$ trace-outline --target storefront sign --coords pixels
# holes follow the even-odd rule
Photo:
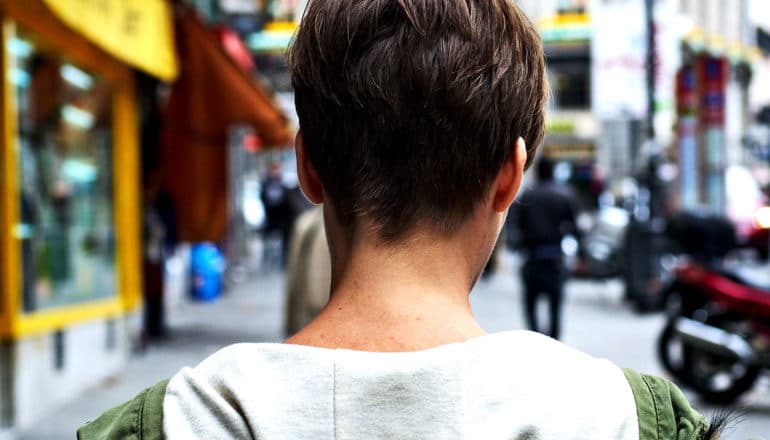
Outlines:
[[[593,1],[592,13],[594,28],[593,37],[591,41],[592,71],[592,104],[594,112],[601,118],[612,119],[622,117],[641,118],[646,112],[645,78],[645,31],[643,17],[644,12],[642,1],[625,1],[610,3]],[[628,17],[640,17],[635,20]]]
[[[594,143],[590,141],[585,141],[577,139],[562,139],[558,140],[547,140],[544,144],[544,153],[550,158],[554,160],[573,160],[594,159],[596,152],[596,147]]]
[[[700,100],[699,113],[699,122],[704,126],[717,126],[722,127],[725,123],[725,115],[726,89],[729,66],[725,58],[718,58],[710,56],[700,56],[696,62],[696,69],[697,83],[699,87],[699,96]]]
[[[47,5],[61,20],[98,46],[112,55],[124,62],[165,80],[173,80],[177,75],[178,70],[174,42],[172,11],[168,2],[161,0],[43,0]]]
[[[698,205],[699,199],[698,195],[699,167],[697,145],[697,94],[695,72],[691,66],[682,66],[676,76],[677,137],[679,166],[680,173],[679,177],[680,185],[681,203],[684,208],[694,208]]]
[[[696,58],[695,67],[699,106],[698,116],[699,130],[701,142],[699,152],[701,156],[700,163],[703,173],[701,177],[701,190],[707,204],[715,212],[722,212],[725,206],[725,193],[724,168],[725,152],[726,90],[729,71],[729,64],[726,58],[704,55]]]
[[[592,47],[592,109],[601,119],[642,118],[647,114],[647,32],[643,2],[636,0],[621,0],[609,1],[592,0],[591,8],[593,26]],[[674,76],[681,63],[680,42],[682,36],[676,2],[671,0],[656,0],[654,12],[655,52],[655,125],[659,140],[665,143],[670,137],[670,128],[674,120]]]

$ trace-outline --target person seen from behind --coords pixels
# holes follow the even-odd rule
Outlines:
[[[323,208],[319,205],[299,215],[294,224],[290,240],[285,282],[286,288],[285,296],[286,302],[285,311],[284,330],[286,335],[293,335],[307,325],[321,312],[328,301],[331,280],[330,257],[324,227]]]
[[[525,261],[521,269],[521,276],[524,286],[524,301],[525,317],[529,329],[546,334],[555,339],[559,339],[561,332],[561,314],[563,299],[563,289],[567,274],[564,264],[561,243],[566,235],[571,234],[575,236],[579,234],[576,224],[576,210],[568,188],[553,180],[554,164],[549,158],[541,157],[536,165],[537,183],[520,197],[516,206],[517,212],[516,218],[521,240]],[[537,311],[538,300],[544,295],[548,303],[549,315],[548,331],[544,330],[539,321]]]
[[[277,161],[273,161],[269,163],[266,177],[262,180],[260,196],[265,210],[265,215],[266,221],[264,231],[265,237],[275,233],[279,238],[281,245],[281,255],[280,259],[281,267],[285,266],[287,259],[289,243],[289,236],[292,226],[292,219],[289,195],[290,191],[284,182],[283,175],[283,166],[281,162]]]
[[[297,439],[594,439],[709,438],[715,427],[694,411],[676,387],[663,379],[642,375],[589,356],[536,333],[521,330],[487,335],[472,316],[468,295],[484,267],[543,133],[546,85],[543,49],[536,30],[514,2],[507,0],[310,0],[288,57],[300,126],[296,143],[298,174],[307,198],[322,207],[331,260],[330,301],[312,322],[282,344],[240,344],[224,348],[193,368],[186,368],[80,429],[81,439],[127,436],[180,438]]]

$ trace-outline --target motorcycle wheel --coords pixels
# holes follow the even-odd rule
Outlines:
[[[664,368],[669,374],[680,382],[686,385],[689,377],[685,368],[691,364],[690,355],[690,350],[686,350],[684,342],[676,334],[674,330],[674,324],[676,319],[682,312],[682,298],[680,293],[676,291],[664,292],[664,308],[668,317],[665,325],[657,339],[657,352],[658,358]]]
[[[682,372],[685,376],[685,383],[700,395],[705,401],[716,404],[728,404],[732,403],[747,391],[752,388],[760,373],[760,367],[743,361],[734,357],[716,354],[690,344],[684,344],[683,350],[686,361]],[[710,324],[731,331],[737,325],[736,321],[723,317],[716,317],[708,320]]]
[[[659,336],[657,342],[657,351],[658,357],[665,370],[676,379],[688,386],[690,376],[687,371],[687,367],[691,364],[691,350],[685,348],[685,344],[676,334],[674,330],[674,321],[669,319]]]

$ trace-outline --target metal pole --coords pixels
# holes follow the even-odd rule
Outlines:
[[[647,113],[645,119],[644,142],[648,150],[636,160],[642,159],[640,174],[640,190],[637,196],[635,209],[628,228],[626,238],[627,259],[626,266],[626,296],[633,301],[634,308],[638,311],[643,311],[658,307],[656,292],[652,291],[658,270],[657,260],[658,256],[657,247],[658,238],[652,228],[651,219],[657,215],[656,202],[659,196],[655,170],[656,152],[653,147],[655,140],[654,116],[655,112],[655,78],[656,70],[654,13],[654,0],[644,0],[645,15],[644,13],[647,46],[646,59],[646,71]]]

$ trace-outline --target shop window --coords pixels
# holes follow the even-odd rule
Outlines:
[[[19,185],[20,221],[16,228],[16,235],[20,238],[22,275],[22,305],[25,313],[112,296],[116,293],[116,268],[113,185],[113,140],[112,95],[109,84],[97,74],[69,61],[47,42],[22,28],[18,28],[14,37],[8,41],[8,52],[11,58],[9,77],[13,85],[17,118],[17,143],[19,150]]]
[[[588,110],[591,106],[591,64],[589,46],[582,44],[577,45],[557,46],[546,47],[546,60],[549,79],[549,84],[551,88],[551,99],[556,109],[565,110]]]

